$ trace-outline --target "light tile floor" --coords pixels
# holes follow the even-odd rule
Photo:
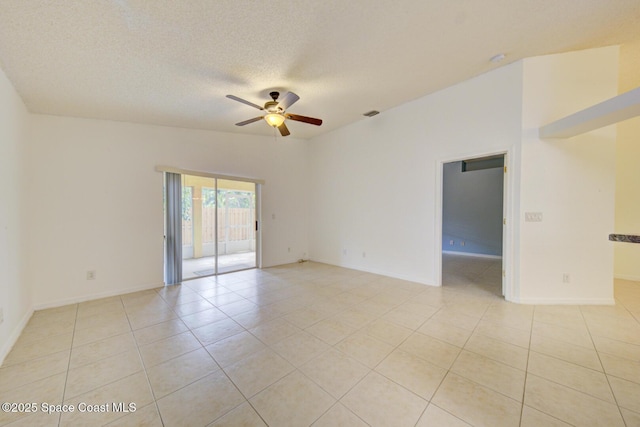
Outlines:
[[[37,403],[38,413],[0,413],[0,425],[23,426],[90,425],[129,426],[469,426],[640,426],[640,282],[616,281],[616,306],[529,306],[507,303],[499,296],[500,262],[446,255],[444,261],[445,287],[438,288],[317,263],[305,263],[194,280],[183,284],[36,312],[0,370],[0,402]],[[75,412],[42,413],[42,403],[76,405]],[[111,404],[135,404],[136,412],[116,412]],[[108,412],[86,412],[107,408]]]

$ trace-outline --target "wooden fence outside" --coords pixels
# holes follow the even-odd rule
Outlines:
[[[252,240],[255,238],[254,232],[255,222],[255,210],[248,208],[223,208],[218,209],[218,242],[226,242]],[[202,210],[202,222],[203,244],[211,243],[215,243],[215,206],[208,207],[204,206]],[[193,219],[182,220],[182,238],[183,246],[193,246]]]

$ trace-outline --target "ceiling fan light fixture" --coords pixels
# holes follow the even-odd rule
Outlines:
[[[264,119],[269,125],[273,127],[277,127],[281,126],[284,122],[285,120],[285,116],[279,113],[269,113],[264,116]]]
[[[274,91],[270,93],[272,100],[265,103],[263,107],[233,95],[227,95],[227,98],[248,105],[264,112],[264,115],[256,117],[236,123],[236,126],[244,126],[264,119],[268,125],[278,129],[283,137],[291,135],[285,123],[286,120],[296,121],[317,126],[322,125],[323,120],[315,118],[285,112],[289,107],[299,100],[299,96],[290,91],[281,101],[277,101],[279,93]]]

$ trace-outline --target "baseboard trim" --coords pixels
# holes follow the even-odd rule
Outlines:
[[[34,312],[34,309],[29,309],[25,314],[16,327],[5,344],[0,350],[0,367],[11,350],[21,335],[23,331]]]
[[[77,297],[68,298],[45,303],[34,304],[33,310],[36,311],[46,309],[59,307],[71,304],[75,304],[105,298],[153,289],[164,287],[164,283],[158,284],[151,284],[130,288],[115,290],[94,294]]]
[[[427,281],[423,278],[407,275],[402,275],[388,272],[383,270],[366,268],[361,266],[356,265],[352,265],[345,263],[337,263],[325,260],[319,259],[312,259],[309,261],[345,268],[363,272],[375,274],[383,276],[397,279],[404,280],[428,286],[439,287],[432,282]]]
[[[615,274],[614,277],[615,279],[619,279],[631,281],[635,281],[640,282],[640,276],[623,275],[619,275]]]
[[[451,251],[443,250],[442,253],[445,254],[457,255],[471,257],[475,257],[493,259],[502,259],[502,256],[475,253],[463,252]]]
[[[0,367],[7,356],[21,335],[28,322],[35,311],[46,309],[59,307],[71,304],[75,304],[109,297],[147,290],[160,288],[164,286],[164,282],[159,284],[150,284],[131,288],[115,290],[79,297],[68,298],[45,303],[35,304],[28,310],[16,327],[5,344],[0,350]]]
[[[615,305],[615,298],[519,298],[512,301],[517,303],[531,305]]]

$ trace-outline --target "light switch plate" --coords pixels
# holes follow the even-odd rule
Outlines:
[[[543,218],[543,216],[542,212],[525,212],[525,222],[542,222]]]

